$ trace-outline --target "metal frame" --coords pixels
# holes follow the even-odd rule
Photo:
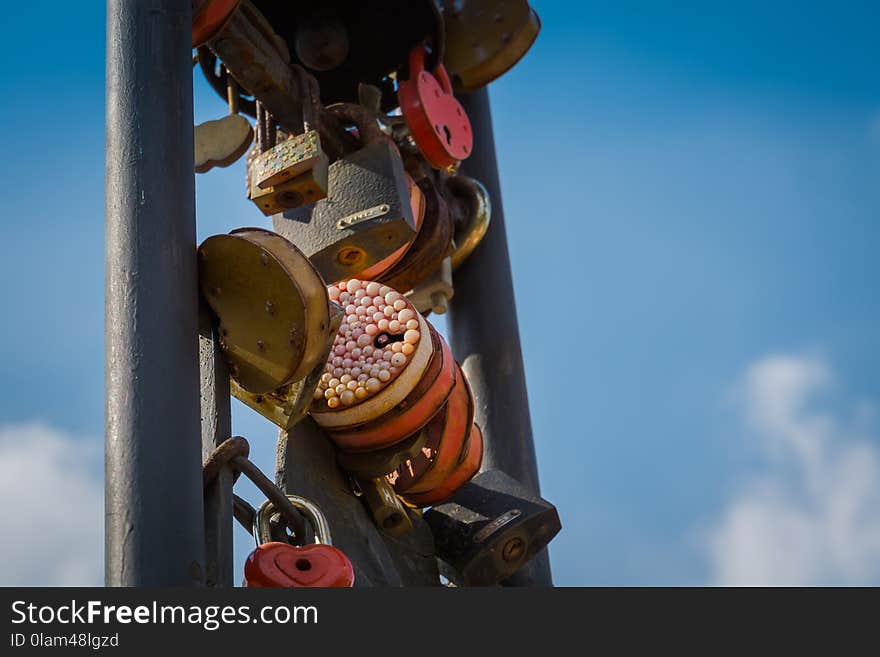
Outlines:
[[[110,586],[199,586],[205,581],[205,549],[200,452],[197,321],[198,301],[196,265],[191,63],[191,4],[177,0],[107,0],[106,213],[105,335],[106,339],[105,579]]]

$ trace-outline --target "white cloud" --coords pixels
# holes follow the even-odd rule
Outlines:
[[[2,532],[0,543],[0,585],[45,586],[103,585],[103,488],[99,463],[101,451],[99,442],[74,438],[60,430],[36,423],[0,425],[0,525]]]
[[[822,360],[814,357],[775,355],[756,362],[746,371],[740,390],[747,425],[761,443],[765,460],[761,473],[752,476],[729,503],[708,535],[707,547],[716,583],[727,585],[855,585],[880,584],[880,451],[877,440],[868,438],[864,425],[873,412],[870,406],[861,404],[851,418],[843,413],[824,410],[822,404],[831,388],[832,373]]]

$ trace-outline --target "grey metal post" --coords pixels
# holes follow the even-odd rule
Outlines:
[[[198,306],[195,244],[191,56],[191,3],[178,0],[107,0],[106,195],[106,272],[105,276],[106,408],[105,578],[110,586],[193,586],[204,582],[204,522],[200,465]]]
[[[449,328],[452,348],[472,387],[476,400],[476,421],[482,428],[485,441],[483,469],[496,468],[505,472],[536,493],[540,491],[518,327],[501,197],[488,90],[484,88],[460,98],[471,120],[474,137],[473,154],[462,163],[461,171],[481,181],[490,193],[492,205],[491,223],[486,236],[468,260],[454,274],[455,293],[449,310]],[[549,586],[553,584],[546,550],[505,583],[522,586]]]

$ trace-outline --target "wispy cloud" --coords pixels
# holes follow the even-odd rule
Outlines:
[[[100,446],[98,441],[77,439],[60,430],[36,423],[0,425],[0,525],[3,537],[0,543],[0,585],[61,586],[98,585],[103,584],[103,490],[100,466]]]
[[[824,361],[815,357],[776,355],[758,361],[747,369],[740,386],[746,424],[764,449],[762,470],[750,478],[730,501],[710,531],[706,543],[716,583],[727,585],[859,585],[880,583],[880,444],[866,433],[864,418],[871,408],[863,404],[853,416],[823,409],[834,377]]]

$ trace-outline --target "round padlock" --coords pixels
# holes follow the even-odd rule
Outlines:
[[[442,63],[432,73],[425,70],[426,49],[422,46],[418,46],[411,51],[409,58],[409,79],[399,81],[398,94],[401,110],[414,141],[429,164],[438,169],[448,168],[470,156],[473,144],[471,124],[465,110],[453,94],[451,82]]]
[[[450,396],[443,409],[425,426],[428,436],[425,448],[413,458],[399,467],[394,475],[388,478],[398,493],[407,494],[425,493],[439,486],[455,470],[473,425],[474,413],[473,397],[463,373],[456,365],[457,372],[456,383]]]
[[[328,523],[322,511],[312,502],[299,496],[287,495],[290,502],[301,511],[312,526],[316,543],[298,546],[276,541],[265,541],[270,536],[268,519],[275,510],[271,501],[265,501],[255,515],[253,533],[258,546],[247,558],[244,571],[245,587],[352,587],[354,582],[354,571],[350,561],[344,552],[333,546]]]
[[[432,506],[444,501],[471,479],[479,472],[482,463],[483,451],[483,444],[482,433],[478,425],[474,423],[472,427],[456,468],[439,486],[425,493],[405,494],[401,496],[410,506],[421,507]]]
[[[324,282],[306,257],[291,243],[276,233],[258,228],[242,228],[229,234],[210,237],[199,246],[199,282],[203,295],[220,321],[221,346],[230,366],[230,375],[246,391],[256,394],[269,393],[290,382],[298,381],[320,364],[324,356],[330,321],[330,308]]]
[[[225,25],[238,7],[240,0],[192,0],[192,48],[198,47],[213,38]]]

